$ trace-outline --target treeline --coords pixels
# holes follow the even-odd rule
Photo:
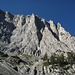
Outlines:
[[[74,63],[75,65],[75,53],[73,52],[67,52],[67,54],[68,55],[64,56],[64,53],[58,54],[53,53],[50,58],[49,56],[48,58],[47,52],[42,59],[44,62],[45,67],[46,66],[51,65],[55,65],[56,64],[60,66],[61,67],[65,66],[69,64],[72,66]]]

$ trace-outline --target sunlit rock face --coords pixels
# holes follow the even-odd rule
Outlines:
[[[1,9],[0,11],[0,16],[1,14],[0,19],[0,44],[1,48],[0,46],[1,49],[0,50],[8,52],[24,53],[31,55],[29,54],[38,55],[43,55],[47,52],[49,56],[52,53],[50,52],[54,52],[60,48],[60,50],[63,50],[64,48],[64,51],[72,50],[73,52],[75,49],[75,37],[71,36],[71,34],[64,29],[59,22],[57,25],[51,20],[48,22],[47,22],[42,18],[41,18],[34,14],[25,16],[21,15],[12,15],[11,13],[2,11]],[[59,46],[62,45],[62,47]]]

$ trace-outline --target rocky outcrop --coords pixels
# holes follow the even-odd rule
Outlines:
[[[58,25],[57,30],[58,28],[59,37],[60,41],[67,45],[70,49],[71,50],[75,52],[75,46],[74,48],[75,44],[75,37],[74,36],[70,36],[72,35],[64,29],[61,25],[60,23],[56,24]]]
[[[1,63],[0,61],[0,75],[22,75],[20,74],[9,66],[5,63]]]

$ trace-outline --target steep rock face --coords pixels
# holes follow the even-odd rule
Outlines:
[[[60,23],[56,24],[58,25],[57,30],[58,28],[59,37],[60,41],[66,44],[71,50],[75,52],[75,37],[71,36],[71,34],[64,29],[61,25]]]
[[[7,12],[5,13],[4,11],[0,10],[0,50],[3,50],[1,51],[5,50],[5,46],[9,44],[10,42],[10,38],[12,34],[12,32],[15,28],[15,27],[12,21],[13,17],[13,15]]]
[[[50,27],[55,34],[58,35],[57,27],[56,26],[52,20],[50,20],[49,23],[50,23]]]
[[[36,51],[37,49],[38,51],[38,46],[40,45],[40,41],[42,37],[41,30],[42,29],[41,25],[43,25],[44,28],[44,24],[40,21],[38,17],[33,14],[30,16],[25,16],[27,17],[23,16],[18,17],[20,18],[18,22],[17,22],[15,26],[17,27],[15,29],[12,33],[12,35],[10,41],[11,39],[11,42],[9,46],[9,49],[12,49],[10,50],[18,48],[21,52],[22,53],[33,54],[34,55]],[[16,18],[15,19],[16,21]]]
[[[47,26],[46,26],[42,34],[42,36],[43,34],[42,39],[40,43],[41,50],[43,54],[44,55],[47,51],[48,55],[55,50],[52,48],[52,46],[56,41],[57,43],[57,41],[56,37],[55,39],[53,35]],[[53,40],[53,38],[54,38],[54,39]]]
[[[50,20],[49,22],[46,22],[44,19],[40,18],[34,14],[25,16],[21,15],[12,15],[11,13],[2,11],[1,9],[0,12],[0,16],[1,14],[0,21],[0,41],[1,45],[0,46],[2,47],[0,47],[2,51],[11,52],[26,54],[33,55],[45,55],[43,54],[48,53],[49,56],[52,53],[50,52],[54,52],[58,50],[65,51],[70,51],[70,50],[74,51],[75,47],[74,48],[75,44],[75,37],[71,36],[70,33],[68,33],[58,22],[57,26],[55,25],[53,21]]]

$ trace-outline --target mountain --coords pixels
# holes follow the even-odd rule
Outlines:
[[[49,68],[50,65],[46,67],[43,66],[43,61],[45,61],[40,58],[43,58],[46,53],[49,59],[52,55],[52,54],[57,53],[55,54],[61,55],[62,52],[66,58],[67,57],[67,53],[70,52],[70,53],[75,52],[75,38],[74,36],[70,36],[72,35],[64,29],[60,23],[56,24],[51,20],[47,22],[47,21],[44,20],[46,19],[41,18],[34,14],[30,15],[25,15],[27,16],[21,15],[14,15],[9,12],[5,12],[1,10],[0,11],[0,51],[3,52],[3,53],[8,55],[7,59],[6,57],[1,57],[2,63],[3,61],[10,64],[10,63],[14,62],[12,66],[16,63],[17,64],[20,60],[21,62],[19,65],[15,65],[19,70],[17,71],[19,71],[23,74],[29,75],[33,75],[33,73],[32,71],[35,71],[35,73],[37,68],[38,70],[37,74],[34,74],[35,75],[43,75],[42,73],[45,69],[45,75],[49,75],[49,74],[47,74],[51,72],[47,72],[46,74],[46,69],[47,71],[51,71],[49,70],[50,66]],[[25,70],[29,70],[31,69],[30,73],[26,74],[27,71]],[[50,74],[52,75],[55,75],[54,72]],[[12,75],[17,75],[18,74],[14,74]],[[44,67],[43,69],[42,71],[42,67]],[[12,74],[9,74],[7,75],[11,75]],[[18,59],[18,62],[15,61],[17,61]],[[26,64],[28,65],[25,65]],[[47,69],[48,67],[48,70]]]

